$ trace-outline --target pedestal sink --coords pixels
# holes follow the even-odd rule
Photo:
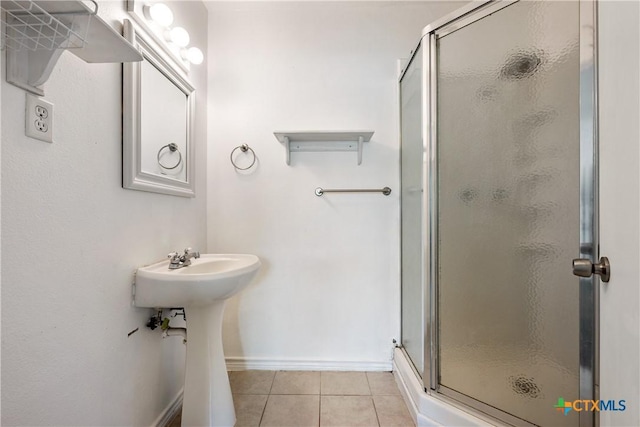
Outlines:
[[[174,307],[184,307],[187,319],[187,346],[185,379],[182,418],[182,426],[233,426],[235,422],[235,413],[222,345],[222,323],[225,301],[246,287],[255,276],[261,265],[259,258],[255,255],[243,254],[205,254],[192,261],[190,266],[170,270],[168,260],[140,268],[136,272],[134,302],[137,307],[165,308]]]

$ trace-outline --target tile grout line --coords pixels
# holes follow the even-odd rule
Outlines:
[[[374,398],[375,396],[372,390],[371,379],[366,371],[364,373],[368,391],[366,395],[362,394],[362,397],[368,396],[375,412],[376,420],[375,424],[379,427],[382,426],[377,406]],[[322,372],[318,372],[319,378],[319,390],[309,396],[318,395],[318,414],[316,426],[321,427],[322,425],[322,396],[323,398],[322,389],[322,385],[327,379],[325,375],[322,375]],[[275,380],[279,371],[274,371],[265,403],[261,411],[258,426],[261,426],[264,421],[265,423],[266,408],[269,403],[272,396],[277,396],[272,393],[275,386]],[[327,396],[359,396],[356,394],[327,394]],[[300,394],[292,394],[292,396],[305,396]],[[383,395],[387,395],[384,392]],[[389,394],[390,396],[394,394]]]
[[[271,396],[271,392],[273,387],[273,385],[275,382],[275,378],[277,374],[278,371],[274,371],[274,374],[271,383],[270,388],[267,395],[267,399],[265,402],[258,425],[259,426],[261,426],[263,421],[266,410],[266,408],[269,402]]]
[[[261,414],[260,419],[258,423],[258,426],[261,426],[264,418],[264,413],[265,415],[267,405],[269,401],[270,394],[268,395],[267,396],[267,400],[266,400]]]
[[[322,404],[322,380],[323,376],[322,374],[323,372],[321,370],[320,375],[320,385],[318,393],[319,401],[319,407],[318,422],[318,426],[321,427],[321,422],[322,414],[321,416]]]
[[[373,398],[373,393],[371,389],[368,373],[366,372],[365,371],[365,375],[369,389],[371,401],[374,408],[374,410],[376,417],[377,425],[380,426],[380,421],[375,403],[375,401]]]
[[[321,425],[322,413],[321,415],[322,405],[322,395],[320,394],[318,394],[318,403],[319,401],[318,408],[319,409],[318,416],[318,426],[320,427]]]
[[[275,378],[277,375],[279,371],[274,371],[274,374],[271,383],[270,388],[268,394],[268,396],[271,396],[272,391],[274,383],[275,383]]]
[[[374,396],[373,395],[370,384],[368,374],[366,371],[364,372],[367,384],[368,389],[369,391],[369,395],[372,396]]]
[[[261,426],[262,424],[263,419],[266,412],[266,408],[269,402],[272,395],[271,393],[275,382],[275,378],[278,372],[279,371],[274,371],[274,373],[269,390],[267,395],[267,399],[264,406],[261,416],[258,426]]]
[[[379,427],[381,426],[381,425],[377,409],[375,402],[372,395],[372,402],[376,416],[376,419]]]

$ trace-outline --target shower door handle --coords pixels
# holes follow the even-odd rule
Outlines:
[[[598,263],[594,264],[588,259],[573,259],[573,274],[580,277],[591,277],[593,273],[600,275],[602,282],[609,282],[610,278],[611,268],[610,263],[607,257],[601,257]]]

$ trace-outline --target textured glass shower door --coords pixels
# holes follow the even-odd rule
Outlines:
[[[580,399],[580,286],[570,267],[580,248],[580,66],[579,1],[518,1],[467,25],[434,33],[432,44],[436,50],[436,154],[437,211],[436,232],[439,391],[511,422],[525,421],[537,425],[579,425],[579,414],[572,410],[565,415],[554,408],[560,398],[570,401]]]

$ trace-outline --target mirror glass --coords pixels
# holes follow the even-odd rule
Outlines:
[[[187,153],[187,96],[165,75],[147,60],[141,63],[141,125],[140,134],[142,171],[150,174],[163,175],[185,182],[187,179],[184,154]]]
[[[194,181],[194,144],[192,143],[195,94],[193,87],[171,58],[166,55],[144,31],[134,26],[131,21],[124,20],[124,36],[139,49],[143,56],[143,61],[136,63],[125,63],[123,85],[123,188],[189,197],[195,196]]]

